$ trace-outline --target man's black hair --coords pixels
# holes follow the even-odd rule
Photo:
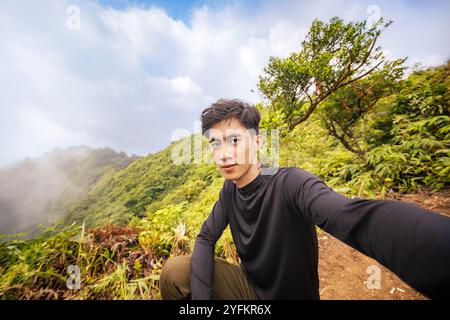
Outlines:
[[[242,124],[242,125],[248,129],[254,129],[257,135],[259,132],[260,112],[256,107],[247,103],[237,99],[220,99],[207,108],[203,110],[201,114],[202,132],[203,135],[214,125],[222,120],[234,118],[239,120]]]

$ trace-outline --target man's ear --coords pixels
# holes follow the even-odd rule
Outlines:
[[[254,137],[256,144],[256,151],[260,152],[263,143],[263,139],[262,135],[258,134]]]
[[[263,138],[261,134],[257,134],[259,135],[256,135],[256,142],[258,146],[259,147],[257,147],[259,151],[263,143]]]

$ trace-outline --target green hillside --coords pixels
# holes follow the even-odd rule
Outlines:
[[[139,157],[129,157],[124,152],[119,153],[109,148],[92,149],[84,146],[54,150],[34,159],[26,159],[6,168],[0,170],[0,215],[2,222],[0,229],[0,233],[5,233],[27,232],[29,237],[40,233],[38,226],[42,224],[44,228],[66,215],[71,205],[79,201],[98,183],[103,179],[125,168]]]
[[[85,220],[88,226],[100,226],[109,223],[126,223],[133,218],[142,218],[147,216],[149,212],[153,212],[165,205],[195,200],[201,192],[211,185],[214,179],[220,176],[212,165],[197,165],[175,164],[171,159],[172,150],[178,144],[174,143],[162,151],[140,158],[124,169],[110,175],[105,176],[100,180],[96,184],[82,200],[72,207],[62,224],[66,225],[74,222],[80,224]],[[187,143],[181,141],[177,143]]]

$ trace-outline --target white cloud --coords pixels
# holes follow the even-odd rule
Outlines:
[[[188,77],[176,77],[176,78],[169,80],[169,84],[173,91],[179,94],[179,95],[200,94],[202,93],[202,88],[199,86]]]
[[[163,107],[166,107],[179,110],[197,111],[200,104],[204,106],[213,101],[213,99],[207,96],[201,87],[189,77],[183,76],[170,79],[163,77],[148,77],[146,82],[148,93],[154,100],[153,105],[158,104],[159,108],[154,109],[162,112],[164,111]]]

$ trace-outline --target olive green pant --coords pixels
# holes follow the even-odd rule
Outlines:
[[[258,299],[250,283],[244,270],[238,265],[229,263],[224,260],[219,258],[214,258],[214,268],[212,286],[212,294],[211,299],[216,300],[256,300]],[[167,300],[187,300],[191,299],[190,277],[191,265],[191,256],[183,255],[170,258],[164,265],[160,277],[160,288],[162,299]]]

